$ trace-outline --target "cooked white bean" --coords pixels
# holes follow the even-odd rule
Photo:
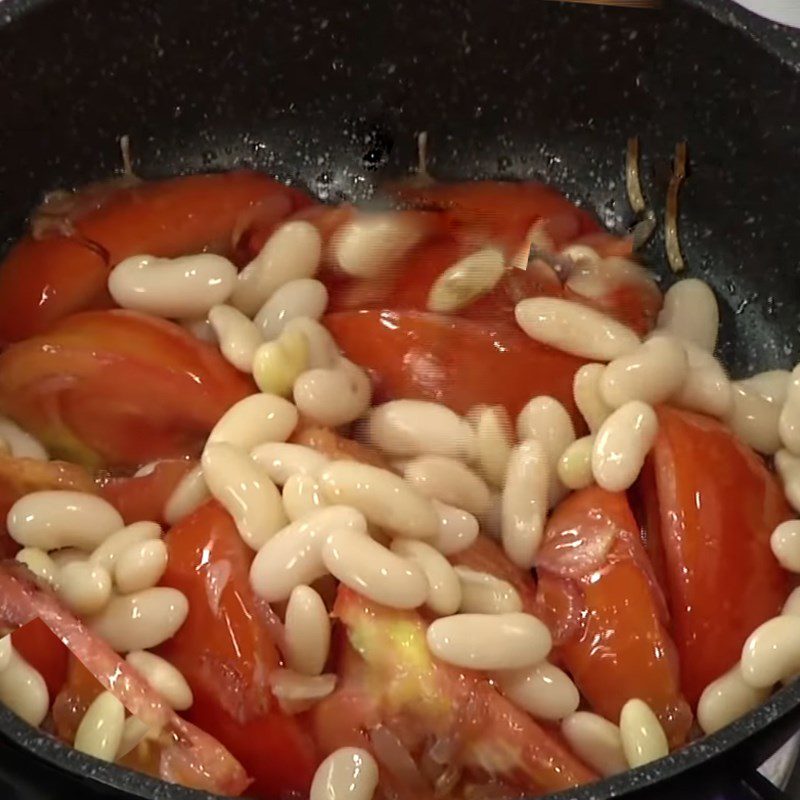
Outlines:
[[[295,336],[299,334],[305,337],[308,347],[308,368],[312,369],[333,367],[339,362],[340,354],[337,344],[329,332],[319,321],[305,317],[299,317],[289,321],[285,326],[283,334]]]
[[[432,622],[427,631],[427,643],[433,655],[442,660],[460,667],[481,670],[501,670],[528,667],[538,663],[546,658],[552,646],[550,634],[546,626],[534,616],[522,613],[501,614],[462,614],[438,619]]]
[[[30,571],[54,588],[58,587],[58,582],[60,569],[50,556],[45,551],[38,548],[27,547],[22,549],[16,554],[15,559],[19,562],[24,563]]]
[[[438,615],[452,615],[459,609],[461,601],[461,585],[455,570],[441,553],[425,542],[406,539],[395,539],[391,545],[391,551],[402,558],[414,562],[422,571],[428,583],[427,596],[425,602],[428,608]]]
[[[540,441],[547,454],[550,465],[554,468],[561,455],[575,439],[575,431],[569,414],[559,401],[551,397],[543,395],[531,399],[519,413],[516,423],[517,435],[520,441],[534,439]]]
[[[580,695],[574,683],[564,671],[546,661],[533,667],[518,670],[502,671],[493,674],[493,678],[501,693],[515,704],[537,718],[550,721],[559,721],[574,713],[578,708],[580,701]]]
[[[594,713],[578,711],[562,721],[561,730],[569,745],[582,760],[603,776],[610,776],[627,770],[628,766],[622,746],[622,742],[619,728],[608,720]]]
[[[332,251],[334,260],[342,270],[349,275],[362,278],[375,278],[391,269],[392,265],[421,238],[422,232],[411,216],[397,212],[374,214],[361,213],[339,227],[332,237]]]
[[[5,668],[0,671],[0,701],[26,722],[35,727],[42,723],[49,710],[49,697],[47,687],[41,674],[22,657],[14,648],[10,647]]]
[[[423,456],[409,460],[405,465],[403,473],[406,480],[421,493],[426,496],[465,510],[475,515],[480,515],[488,509],[490,502],[490,494],[488,486],[478,475],[458,460],[442,456]]]
[[[424,572],[413,562],[399,556],[364,534],[353,530],[338,530],[328,536],[322,547],[322,557],[325,567],[341,582],[363,595],[383,605],[402,609],[415,608],[425,603],[428,593],[428,584]]]
[[[792,381],[792,373],[787,370],[770,370],[753,375],[749,378],[739,381],[746,389],[754,391],[773,403],[782,406],[787,401]]]
[[[214,329],[206,316],[197,318],[187,319],[179,321],[180,326],[200,341],[215,345],[219,343]]]
[[[301,317],[317,320],[323,315],[328,303],[328,291],[324,284],[317,280],[308,278],[304,278],[291,281],[278,288],[256,314],[254,321],[263,338],[268,341],[279,337],[289,321]]]
[[[429,538],[435,536],[439,529],[439,517],[430,500],[400,477],[390,471],[369,465],[350,461],[332,461],[320,475],[320,485],[326,499],[330,502],[351,506],[363,513],[367,520],[377,526],[404,536],[415,538]]]
[[[299,416],[296,407],[285,399],[273,394],[253,394],[239,401],[226,411],[211,431],[208,438],[209,443],[225,442],[247,450],[266,442],[285,442],[291,435],[297,424]]]
[[[518,324],[530,338],[577,356],[600,361],[609,361],[634,351],[641,341],[635,332],[611,317],[582,304],[557,298],[537,297],[523,300],[516,305],[515,316]]]
[[[336,367],[327,369],[312,369],[300,374],[294,382],[293,395],[295,403],[302,414],[323,425],[334,427],[351,422],[364,414],[369,408],[372,390],[370,379],[362,369],[346,359],[341,359]]]
[[[528,569],[533,565],[543,534],[548,505],[548,496],[550,489],[550,471],[547,453],[542,443],[537,440],[528,440],[517,445],[512,451],[507,470],[506,482],[502,494],[501,521],[503,546],[510,559],[521,568]]]
[[[266,342],[259,346],[254,355],[252,368],[254,380],[261,391],[265,393],[288,397],[291,393],[296,380],[309,367],[309,348],[308,341],[303,333],[295,330],[285,330],[277,340]]]
[[[251,452],[251,456],[265,471],[276,485],[283,487],[291,476],[295,475],[316,476],[330,460],[318,450],[302,445],[280,442],[268,442],[255,447]]]
[[[98,564],[90,561],[77,561],[68,564],[61,568],[59,576],[58,596],[70,610],[79,615],[86,615],[95,614],[105,607],[111,597],[112,585],[111,577],[106,569]]]
[[[12,538],[23,546],[40,548],[47,551],[69,546],[92,550],[111,534],[124,526],[123,519],[112,505],[98,496],[74,491],[54,491],[49,490],[30,493],[17,500],[8,512],[7,523],[8,531]]]
[[[713,353],[715,349],[719,325],[719,312],[717,302],[712,289],[704,281],[691,278],[678,281],[669,288],[664,296],[663,305],[658,317],[658,328],[669,332],[675,336],[690,341],[708,353]]]
[[[165,504],[164,513],[164,519],[169,525],[173,525],[183,518],[191,513],[211,497],[203,474],[202,465],[198,464],[185,475],[175,488]]]
[[[77,548],[64,548],[48,553],[51,559],[59,570],[68,564],[80,561],[87,561],[87,556],[85,552]],[[92,556],[89,556],[89,561],[92,561]],[[113,534],[109,539],[113,538]],[[101,548],[106,544],[104,543]]]
[[[223,357],[238,370],[247,373],[251,373],[255,352],[262,343],[263,339],[258,329],[249,318],[233,306],[222,304],[211,308],[208,313],[209,322],[215,333]]]
[[[732,405],[728,413],[726,421],[738,438],[759,452],[769,455],[776,453],[781,447],[779,432],[779,420],[781,412],[781,404],[762,394],[745,380],[732,383]]]
[[[784,604],[781,615],[790,616],[800,616],[800,587],[796,587],[790,594]]]
[[[779,433],[783,446],[795,455],[800,455],[800,367],[796,367],[792,373],[787,389],[785,400],[779,419]]]
[[[800,513],[800,457],[794,456],[787,450],[780,450],[775,455],[774,461],[777,473],[781,479],[785,496],[790,504],[796,512]]]
[[[771,535],[770,542],[772,551],[778,561],[784,569],[796,573],[800,573],[800,520],[794,519],[782,523],[777,526]]]
[[[121,740],[116,755],[117,762],[137,747],[144,740],[150,738],[157,738],[158,733],[155,729],[151,728],[139,718],[134,716],[129,716],[124,722]]]
[[[378,766],[371,754],[363,749],[349,747],[336,750],[323,761],[315,772],[308,800],[371,800],[377,787],[379,776]]]
[[[286,526],[264,544],[256,555],[250,570],[250,582],[255,592],[270,603],[288,599],[293,589],[300,585],[308,585],[326,573],[321,554],[322,543],[333,531],[351,529],[363,534],[367,532],[367,521],[361,513],[350,507],[340,505],[323,508]]]
[[[311,676],[299,673],[290,669],[278,668],[270,671],[268,678],[271,691],[285,714],[296,714],[307,710],[315,704],[332,693],[336,685],[337,678],[336,674],[315,675]]]
[[[162,576],[167,567],[168,555],[166,544],[160,538],[133,544],[124,550],[116,561],[114,572],[114,580],[120,592],[124,594],[142,590],[156,585]]]
[[[115,302],[121,307],[160,317],[178,319],[203,316],[215,305],[225,303],[236,285],[237,273],[236,267],[227,259],[209,252],[171,259],[154,257],[149,255],[136,255],[123,260],[112,269],[108,278],[108,289]]]
[[[9,446],[13,456],[19,458],[31,458],[37,460],[48,460],[48,454],[43,445],[34,437],[7,418],[0,417],[0,436]]]
[[[193,702],[193,696],[190,686],[181,672],[169,662],[162,658],[145,650],[136,650],[128,653],[125,660],[146,680],[148,684],[160,694],[174,710],[181,711],[190,708]]]
[[[225,508],[231,515],[242,538],[249,547],[256,550],[287,523],[283,508],[280,493],[263,468],[252,460],[244,451],[226,443],[215,443],[206,446],[202,458],[203,473],[210,492]]]
[[[10,634],[0,638],[0,673],[10,664],[12,657],[12,645],[11,636]]]
[[[320,234],[310,222],[294,220],[283,224],[271,235],[258,254],[240,273],[231,297],[231,304],[248,316],[253,316],[279,287],[296,279],[313,277],[319,267],[322,245]]]
[[[479,534],[479,524],[474,515],[462,510],[434,500],[432,503],[436,512],[439,516],[439,524],[437,532],[429,542],[433,547],[446,556],[453,555],[470,547]]]
[[[744,681],[753,688],[767,688],[800,672],[800,619],[793,615],[780,615],[769,620],[757,628],[746,641],[742,651],[741,670]]]
[[[609,491],[623,491],[630,487],[638,476],[645,459],[655,440],[658,430],[658,419],[652,407],[640,401],[630,401],[618,409],[603,423],[596,437],[592,453],[592,474],[598,485]]]
[[[592,363],[584,365],[576,371],[573,381],[573,395],[578,409],[584,418],[591,432],[595,434],[612,410],[603,399],[600,389],[600,383],[605,367],[601,364]]]
[[[403,399],[391,401],[376,407],[369,414],[366,430],[370,443],[390,456],[404,458],[426,455],[436,455],[463,458],[474,449],[474,434],[468,422],[444,405],[435,402]]]
[[[572,443],[562,454],[557,465],[557,471],[559,479],[565,487],[571,490],[579,490],[592,484],[593,478],[591,462],[595,436],[585,436]]]
[[[326,504],[317,480],[312,475],[292,474],[285,482],[282,493],[282,500],[285,513],[290,521],[294,522],[317,510],[323,508]]]
[[[161,528],[157,523],[148,521],[140,521],[120,529],[107,538],[89,557],[89,562],[101,566],[111,574],[121,554],[132,545],[150,540],[160,539],[162,532]]]
[[[753,688],[743,680],[739,663],[730,670],[707,686],[700,697],[697,708],[697,721],[705,734],[713,734],[763,703],[768,696],[770,690]]]
[[[305,675],[318,675],[322,673],[329,654],[331,630],[328,612],[320,595],[312,588],[306,585],[298,585],[292,591],[286,608],[285,623],[284,654],[289,668]]]
[[[724,369],[718,360],[711,354],[689,341],[684,341],[688,364],[688,368],[683,385],[672,398],[672,402],[684,408],[719,418],[724,418],[729,412],[733,401],[731,383]]]
[[[104,691],[95,698],[84,715],[77,729],[73,746],[76,750],[105,761],[113,761],[121,744],[125,720],[125,706],[110,691]]]
[[[631,699],[626,702],[620,714],[620,732],[624,754],[628,764],[632,768],[639,767],[668,755],[669,751],[667,739],[662,726],[653,712],[645,702],[639,699]]]
[[[498,542],[502,542],[502,492],[497,492],[492,495],[490,503],[490,507],[487,512],[480,517],[479,522],[481,532],[494,540]]]
[[[173,636],[184,622],[188,613],[188,599],[179,591],[169,587],[153,587],[130,595],[113,597],[103,610],[88,621],[92,630],[104,639],[117,652],[125,653],[134,650],[144,650],[156,647]]]
[[[461,602],[458,610],[464,613],[491,614],[500,614],[518,612],[522,611],[522,602],[517,590],[508,582],[488,573],[478,571],[462,566],[455,566],[455,572],[460,583]]]
[[[682,387],[688,370],[688,360],[685,349],[680,340],[668,335],[658,335],[649,339],[633,352],[612,361],[604,370],[600,383],[600,390],[604,400],[610,407],[617,408],[632,400],[640,400],[652,405],[666,401]]]
[[[427,310],[438,313],[451,313],[457,311],[492,290],[501,279],[505,271],[505,258],[501,251],[491,246],[472,253],[460,259],[440,274],[430,289],[427,300]]]
[[[467,416],[473,427],[475,442],[474,446],[475,460],[479,470],[487,482],[496,487],[502,487],[513,443],[512,425],[507,410],[502,406],[476,406]]]
[[[578,258],[575,267],[571,271],[565,285],[572,291],[584,297],[595,299],[600,298],[621,287],[655,287],[653,279],[645,268],[630,259],[611,256],[604,258]],[[592,249],[581,245],[573,245],[562,250],[562,255]]]

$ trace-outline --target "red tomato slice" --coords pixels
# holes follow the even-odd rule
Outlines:
[[[691,413],[664,407],[659,410],[660,430],[652,456],[660,515],[660,530],[666,569],[667,591],[672,620],[672,631],[680,653],[683,689],[688,699],[695,704],[706,685],[737,663],[745,640],[756,627],[779,612],[790,590],[789,578],[771,553],[769,538],[776,525],[793,516],[778,481],[759,458],[719,422]]]
[[[252,381],[227,363],[217,349],[202,343],[174,324],[128,311],[87,312],[63,320],[45,334],[11,346],[0,357],[0,410],[39,438],[56,454],[92,466],[134,466],[158,459],[196,456],[209,431],[228,407],[254,390]]]
[[[66,681],[69,652],[66,647],[42,620],[37,618],[19,628],[11,634],[13,646],[27,662],[39,671],[46,683],[51,700],[56,697]]]
[[[279,654],[249,583],[249,567],[253,555],[242,541],[230,516],[217,504],[211,501],[177,524],[166,537],[170,561],[160,584],[180,589],[189,599],[188,619],[174,637],[159,648],[159,653],[181,670],[192,689],[195,700],[185,717],[220,740],[245,767],[254,780],[254,789],[271,798],[294,792],[307,792],[318,762],[312,740],[295,718],[282,713],[271,696],[268,681],[269,672],[281,664]]]
[[[639,698],[648,703],[661,722],[673,747],[683,743],[691,725],[691,712],[680,690],[676,649],[666,629],[664,602],[639,539],[638,528],[623,494],[612,494],[594,486],[571,495],[559,505],[550,520],[537,561],[537,568],[544,607],[549,607],[555,622],[564,609],[550,605],[552,600],[577,593],[580,606],[571,610],[580,620],[577,631],[558,647],[558,654],[584,696],[596,712],[616,722],[623,705],[630,699]]]
[[[376,402],[397,398],[427,399],[443,403],[459,413],[464,413],[477,404],[501,404],[514,417],[533,396],[547,394],[561,401],[570,411],[577,426],[583,428],[574,404],[572,386],[574,373],[585,362],[531,340],[510,325],[482,323],[430,314],[365,311],[327,315],[324,321],[346,356],[372,372]]]

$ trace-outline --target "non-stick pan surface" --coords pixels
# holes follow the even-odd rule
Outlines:
[[[45,191],[106,177],[120,168],[118,137],[129,134],[137,171],[145,177],[246,166],[264,169],[330,200],[366,198],[383,179],[407,172],[415,161],[415,133],[428,130],[432,172],[440,178],[542,178],[596,211],[606,225],[621,231],[631,222],[623,181],[625,141],[633,133],[642,138],[645,191],[661,216],[673,144],[687,139],[692,167],[681,197],[681,236],[690,273],[708,280],[718,292],[723,316],[722,352],[735,375],[794,364],[800,355],[800,93],[800,36],[756,19],[720,0],[685,0],[656,11],[606,9],[532,0],[397,0],[390,2],[270,0],[114,0],[0,0],[0,242],[20,234],[27,213]],[[735,784],[800,724],[800,686],[795,684],[725,731],[646,768],[568,795],[582,800],[613,796],[704,797],[724,774]],[[19,750],[6,759],[27,776],[26,799],[57,773],[30,771],[27,752],[140,797],[189,798],[198,795],[95,762],[30,729],[2,710],[0,728]],[[648,247],[651,263],[666,279],[661,240]]]

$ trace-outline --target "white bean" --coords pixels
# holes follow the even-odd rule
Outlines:
[[[700,697],[697,708],[697,722],[705,734],[713,734],[763,703],[769,695],[769,689],[759,689],[751,687],[743,680],[739,663],[730,670],[707,686]]]
[[[782,406],[749,386],[747,381],[739,381],[732,384],[732,406],[727,416],[726,421],[738,438],[760,453],[770,455],[775,453],[782,447],[779,435],[779,420]]]
[[[351,530],[338,530],[328,536],[322,547],[322,559],[326,567],[338,580],[366,597],[386,606],[403,609],[415,608],[425,603],[428,593],[428,583],[422,570],[411,561],[400,557],[362,533]]]
[[[59,577],[58,596],[70,610],[79,615],[86,615],[95,614],[105,607],[111,597],[112,585],[111,577],[105,568],[89,561],[76,561],[61,568]]]
[[[169,662],[159,656],[144,650],[136,650],[128,653],[126,660],[147,682],[150,686],[162,696],[173,709],[180,711],[190,708],[193,702],[193,696],[190,686],[181,672]]]
[[[272,694],[278,701],[281,710],[288,714],[296,714],[307,710],[315,704],[332,693],[336,686],[337,676],[332,674],[309,676],[284,668],[277,668],[270,671],[268,679]]]
[[[779,433],[783,446],[795,455],[800,455],[800,367],[796,367],[791,374],[791,379],[788,385],[784,404],[779,418]]]
[[[108,278],[108,290],[115,301],[120,307],[160,317],[177,319],[204,316],[213,306],[225,303],[236,285],[237,274],[236,267],[227,259],[209,252],[175,258],[158,258],[147,255],[136,255],[123,260],[112,269]]]
[[[691,278],[678,281],[669,288],[664,296],[663,305],[658,317],[658,328],[667,331],[676,336],[692,342],[708,353],[713,353],[716,345],[719,323],[719,312],[717,302],[712,290],[704,281]]]
[[[432,504],[439,517],[439,524],[437,532],[433,538],[429,540],[430,544],[445,556],[453,555],[470,547],[476,539],[479,533],[479,524],[474,515],[462,510],[434,500]]]
[[[605,367],[601,364],[592,363],[584,365],[576,371],[573,381],[573,395],[577,406],[592,433],[596,433],[602,424],[612,411],[603,398],[600,389],[600,383]]]
[[[328,612],[320,595],[312,588],[306,585],[301,585],[294,588],[290,595],[285,614],[285,639],[284,643],[286,663],[289,668],[305,675],[318,675],[322,673],[329,654],[331,630]]]
[[[92,630],[106,641],[117,652],[125,653],[130,651],[155,648],[173,636],[184,622],[188,613],[188,600],[180,591],[167,587],[153,587],[130,595],[113,597],[103,610],[88,621]]]
[[[688,364],[688,368],[683,385],[672,398],[672,402],[681,407],[722,419],[729,413],[733,401],[731,383],[723,367],[714,356],[691,342],[684,341]]]
[[[486,481],[496,487],[502,487],[513,443],[511,422],[507,410],[502,406],[478,406],[469,411],[468,418],[473,426],[475,442],[474,446],[475,460],[480,471]]]
[[[406,480],[425,496],[465,510],[475,515],[480,515],[488,509],[490,502],[490,494],[488,486],[479,476],[458,460],[442,456],[423,456],[409,461],[405,464],[403,473]]]
[[[624,754],[629,766],[633,768],[639,767],[668,755],[669,751],[667,739],[662,726],[653,712],[645,702],[639,699],[631,699],[626,702],[620,714],[620,732]]]
[[[146,541],[160,539],[162,532],[161,528],[157,523],[148,521],[140,521],[120,529],[107,538],[89,557],[89,562],[102,567],[110,573],[113,572],[114,567],[121,554],[132,545]]]
[[[501,670],[528,667],[538,663],[545,659],[551,649],[552,641],[547,627],[534,616],[522,613],[501,614],[463,614],[440,618],[432,622],[427,631],[427,641],[432,654],[441,660],[463,668],[482,670]]]
[[[166,544],[160,538],[133,544],[123,551],[115,562],[114,579],[119,590],[124,594],[142,590],[154,586],[158,583],[167,567],[168,555]]]
[[[788,616],[800,616],[800,587],[796,587],[790,594],[784,604],[781,615]]]
[[[123,519],[112,505],[98,496],[80,492],[47,490],[30,493],[17,500],[8,512],[7,522],[8,532],[15,541],[24,546],[40,548],[47,551],[69,546],[92,550],[111,534],[124,526]]]
[[[180,326],[199,341],[214,345],[218,344],[217,336],[214,329],[206,316],[182,320],[179,321]]]
[[[589,486],[593,481],[591,461],[595,438],[594,436],[585,436],[572,443],[562,454],[557,465],[557,471],[559,479],[565,487],[571,490],[578,490]]]
[[[351,221],[344,223],[334,234],[331,241],[334,260],[341,269],[349,275],[362,278],[376,278],[391,269],[392,265],[420,240],[422,233],[419,228],[408,215],[395,212],[376,214],[359,214]]]
[[[325,759],[316,770],[310,791],[309,800],[371,800],[377,787],[379,776],[378,766],[371,754],[365,750],[346,746],[335,751]]]
[[[49,709],[49,697],[47,687],[41,674],[11,647],[7,656],[8,660],[4,669],[0,670],[0,701],[30,725],[37,727],[44,721]]]
[[[290,521],[294,522],[317,510],[323,508],[326,504],[317,480],[310,475],[292,474],[285,482],[282,493],[282,500],[285,513]]]
[[[14,457],[21,458],[31,458],[37,460],[48,460],[48,455],[43,445],[34,437],[7,418],[0,417],[0,436],[9,446]]]
[[[59,580],[59,567],[45,551],[38,548],[33,548],[27,547],[22,549],[16,554],[15,559],[19,562],[25,564],[32,573],[43,580],[53,588],[57,588]]]
[[[554,398],[542,395],[531,399],[519,413],[516,423],[517,435],[520,441],[534,439],[540,441],[547,454],[550,465],[554,467],[562,454],[575,439],[575,432],[570,416],[562,404]]]
[[[369,415],[366,430],[370,443],[390,456],[404,458],[426,455],[438,455],[464,459],[473,448],[474,434],[468,422],[445,406],[436,402],[403,399],[391,401],[373,408]]]
[[[316,449],[297,444],[278,442],[268,442],[258,446],[251,451],[251,457],[262,467],[273,482],[279,486],[284,486],[290,477],[294,475],[303,475],[312,477],[318,474],[330,460]]]
[[[800,520],[793,519],[782,523],[777,526],[771,535],[770,542],[772,551],[778,561],[784,569],[796,573],[800,573]]]
[[[550,721],[559,721],[574,713],[577,709],[580,702],[580,695],[574,683],[564,671],[547,662],[542,662],[534,667],[493,673],[493,678],[501,693],[518,706],[537,718]]]
[[[249,547],[256,550],[286,524],[287,520],[283,510],[280,493],[263,468],[252,460],[246,452],[226,443],[214,443],[206,446],[202,458],[203,473],[210,492],[231,515],[242,538]]]
[[[579,257],[566,282],[566,286],[575,293],[587,298],[598,299],[620,287],[654,287],[654,281],[647,271],[640,265],[629,259],[614,256],[603,258],[596,257],[592,259],[588,258],[588,252],[592,249],[581,245],[573,245],[562,250],[562,255],[578,252],[586,257]]]
[[[123,727],[121,740],[116,755],[117,762],[137,747],[140,743],[149,738],[157,738],[157,731],[151,728],[139,718],[134,716],[130,716],[125,721]]]
[[[742,677],[747,684],[755,688],[767,688],[800,672],[800,619],[793,615],[780,615],[769,620],[757,628],[746,641],[742,650],[741,667]]]
[[[239,401],[226,411],[211,431],[208,438],[209,443],[224,442],[247,450],[266,442],[285,442],[291,435],[297,424],[299,416],[296,407],[284,398],[271,394],[253,394]]]
[[[253,316],[279,287],[296,279],[313,277],[319,267],[322,245],[320,234],[314,226],[306,221],[295,220],[283,224],[271,235],[258,254],[240,273],[230,303],[249,316]]]
[[[739,381],[740,385],[744,386],[749,391],[754,391],[772,403],[781,406],[787,401],[792,381],[792,373],[786,370],[770,370],[753,375],[749,378]]]
[[[655,440],[658,430],[658,419],[652,407],[640,401],[630,401],[615,411],[602,425],[596,437],[592,453],[592,473],[597,484],[608,491],[624,491],[632,485],[638,476],[645,459]]]
[[[74,748],[93,757],[106,761],[113,761],[121,743],[125,720],[125,707],[110,691],[104,691],[95,698],[82,718],[75,735]]]
[[[299,317],[289,321],[285,326],[283,334],[295,336],[299,334],[306,338],[308,349],[308,368],[312,369],[333,367],[339,362],[340,354],[337,344],[327,329],[319,321],[304,317]]]
[[[65,548],[55,551],[51,551],[49,555],[56,566],[59,570],[68,564],[80,561],[82,562],[87,560],[87,557],[85,552],[77,548]],[[92,555],[88,560],[92,561]],[[109,539],[113,538],[113,534]]]
[[[251,373],[255,352],[263,341],[261,334],[251,320],[240,311],[233,306],[222,304],[211,308],[208,313],[209,322],[215,333],[223,357],[238,370],[247,373]]]
[[[496,248],[488,247],[472,253],[460,259],[440,274],[430,289],[427,300],[427,310],[438,313],[453,313],[491,291],[501,279],[505,271],[505,259],[503,253]]]
[[[10,664],[12,657],[12,644],[11,635],[9,634],[0,638],[0,673]]]
[[[301,413],[323,425],[335,427],[351,422],[363,415],[369,408],[372,390],[370,379],[362,369],[346,359],[341,359],[335,368],[308,370],[297,377],[293,389],[294,402]]]
[[[796,512],[800,513],[800,457],[794,456],[786,450],[781,450],[776,453],[774,462],[777,472],[781,479],[785,496],[792,507]]]
[[[416,564],[423,572],[428,584],[426,606],[437,615],[452,615],[459,609],[461,602],[461,585],[455,570],[442,554],[425,542],[406,539],[395,539],[391,545],[391,552]]]
[[[202,465],[198,464],[185,475],[175,488],[165,504],[164,513],[164,519],[170,525],[174,525],[181,519],[190,514],[211,497],[203,474]]]
[[[543,534],[548,505],[548,496],[550,484],[550,473],[547,453],[542,443],[537,440],[524,441],[513,449],[509,462],[506,480],[502,495],[502,542],[507,555],[519,568],[528,569],[533,565]]]
[[[579,357],[601,361],[609,361],[632,352],[641,343],[635,332],[611,317],[582,304],[556,298],[537,297],[523,300],[516,305],[515,312],[517,323],[530,338]]]
[[[518,612],[522,611],[522,602],[517,590],[508,582],[488,573],[478,571],[462,566],[456,566],[455,572],[460,583],[461,602],[458,610],[464,613],[491,614],[500,614]]]
[[[600,384],[600,390],[604,400],[610,407],[617,408],[632,400],[640,400],[652,405],[666,401],[682,387],[688,370],[688,359],[683,344],[676,338],[659,334],[649,339],[633,352],[609,363],[603,373]]]
[[[326,573],[321,554],[322,543],[332,533],[338,530],[353,530],[366,535],[367,525],[364,516],[353,508],[339,505],[323,508],[286,526],[264,544],[256,555],[250,570],[250,582],[255,592],[269,602],[276,602],[288,599],[293,589],[300,585],[308,585]]]
[[[357,462],[341,460],[330,463],[320,475],[320,485],[324,495],[329,502],[352,506],[362,513],[370,523],[403,536],[414,538],[431,538],[439,531],[439,517],[430,500],[397,475],[387,470]]]
[[[619,728],[608,720],[594,713],[578,711],[562,721],[561,730],[569,745],[582,760],[603,776],[610,776],[628,770],[628,765],[623,750]]]
[[[296,380],[309,367],[309,348],[308,341],[304,334],[296,330],[286,329],[277,340],[266,342],[259,346],[254,355],[252,368],[254,380],[261,391],[265,393],[288,397],[291,393]]]
[[[263,338],[268,341],[279,337],[289,321],[301,317],[317,320],[323,315],[328,303],[328,291],[324,284],[317,280],[308,278],[304,278],[291,281],[278,288],[256,314],[254,321]]]

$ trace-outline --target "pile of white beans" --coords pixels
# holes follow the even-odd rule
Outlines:
[[[591,433],[578,440],[568,411],[551,396],[533,397],[514,421],[501,406],[478,406],[462,417],[439,403],[401,398],[372,408],[370,378],[344,357],[320,320],[328,303],[327,290],[314,276],[325,261],[357,277],[377,277],[421,238],[421,232],[401,213],[351,216],[326,245],[311,222],[295,221],[280,226],[241,274],[225,259],[208,253],[169,260],[137,255],[115,266],[108,287],[119,306],[181,321],[196,334],[217,342],[223,356],[238,369],[252,374],[260,391],[231,407],[210,433],[199,465],[184,478],[166,504],[165,519],[172,525],[213,496],[230,513],[244,542],[255,552],[249,578],[255,592],[270,603],[284,604],[283,667],[270,677],[272,692],[287,713],[304,711],[336,689],[336,675],[325,673],[331,638],[329,611],[315,585],[328,575],[381,605],[399,609],[424,608],[433,619],[427,630],[428,649],[443,663],[486,672],[500,692],[535,718],[557,723],[576,754],[604,776],[666,756],[667,738],[651,709],[639,698],[626,703],[618,725],[579,708],[580,695],[570,676],[547,660],[552,644],[547,626],[524,610],[517,590],[505,580],[450,563],[483,532],[498,538],[510,559],[523,570],[535,566],[549,511],[567,492],[594,484],[619,492],[632,486],[657,435],[656,405],[665,401],[725,420],[741,439],[763,454],[774,456],[790,502],[800,512],[800,372],[776,371],[733,383],[714,356],[719,314],[712,291],[698,279],[680,281],[667,292],[657,327],[644,341],[616,320],[578,303],[543,297],[518,302],[515,320],[530,338],[592,361],[575,373],[573,397]],[[126,526],[114,508],[98,497],[71,492],[36,492],[17,501],[7,518],[10,535],[23,546],[18,556],[140,672],[179,711],[192,705],[191,691],[178,670],[148,651],[175,634],[187,616],[187,599],[174,589],[156,586],[168,561],[159,526],[149,521]],[[800,673],[800,593],[793,594],[781,616],[764,624],[747,640],[739,666],[706,688],[697,713],[703,731],[715,731],[762,701],[773,685]],[[494,288],[507,268],[501,251],[483,247],[457,261],[437,279],[428,296],[428,310],[450,314]],[[90,706],[78,730],[75,747],[109,761],[122,756],[150,733],[107,691]],[[315,775],[310,800],[370,800],[378,783],[378,765],[367,751],[345,747],[326,758]],[[289,441],[302,416],[328,427],[356,424],[359,436],[386,456],[391,469],[338,459]],[[16,654],[7,638],[0,641],[0,698],[35,725],[47,714],[48,698],[42,678]],[[622,259],[601,259],[588,247],[565,250],[576,266],[568,286],[586,297],[598,297],[622,281],[650,280],[639,267]],[[784,568],[800,573],[800,520],[781,525],[772,536],[773,551]],[[14,424],[0,421],[1,449],[47,457]]]

